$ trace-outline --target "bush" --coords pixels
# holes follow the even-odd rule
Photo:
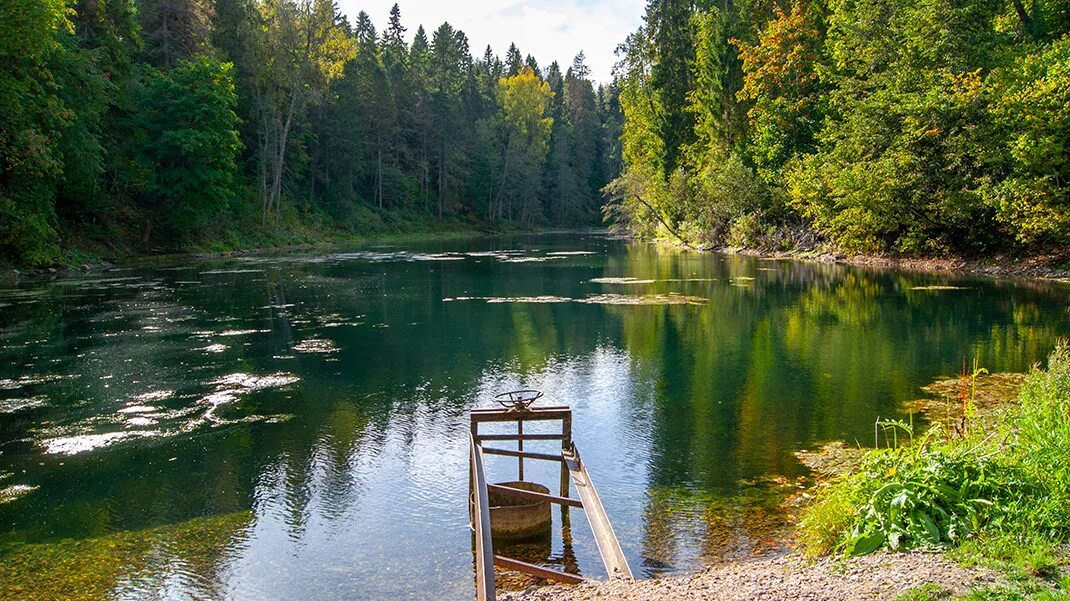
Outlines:
[[[755,248],[760,244],[760,240],[763,234],[762,222],[760,216],[756,213],[747,213],[735,219],[732,223],[729,232],[727,243],[729,246],[739,248]]]
[[[912,440],[912,426],[901,423],[885,423],[886,433],[907,435],[908,443],[869,451],[857,471],[831,484],[808,510],[801,524],[801,541],[811,555],[837,551],[856,556],[884,548],[894,550],[951,548],[977,537],[988,543],[971,547],[975,552],[1006,560],[1015,555],[1032,556],[1070,540],[1070,347],[1062,344],[1051,354],[1047,371],[1035,369],[1023,387],[1020,407],[1014,408],[1001,430],[987,434],[979,427],[966,436],[948,436],[937,426],[919,441]],[[1023,555],[1014,550],[1028,548],[1030,553]]]

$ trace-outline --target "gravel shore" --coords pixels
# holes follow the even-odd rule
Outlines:
[[[934,585],[952,595],[964,594],[971,590],[1000,584],[1001,580],[990,570],[965,568],[936,553],[879,553],[858,559],[844,560],[823,559],[812,561],[793,555],[728,563],[691,576],[669,577],[631,582],[621,581],[590,583],[574,586],[551,586],[498,596],[513,601],[577,601],[600,600],[655,601],[700,600],[735,601],[769,600],[819,601],[892,600],[903,592],[929,584]]]

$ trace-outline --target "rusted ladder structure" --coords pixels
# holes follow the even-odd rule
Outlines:
[[[566,583],[578,583],[587,579],[576,575],[531,564],[494,554],[491,533],[488,491],[534,500],[550,502],[564,507],[562,514],[567,523],[569,506],[583,509],[593,532],[597,547],[610,578],[634,578],[592,481],[572,439],[572,413],[569,407],[522,408],[476,409],[470,412],[471,427],[470,442],[470,502],[475,546],[476,597],[478,601],[496,601],[494,567],[521,572],[538,577]],[[484,462],[485,454],[517,458],[519,481],[524,479],[524,459],[555,462],[561,464],[560,495],[546,494],[487,483]],[[561,440],[561,454],[531,452],[524,449],[524,441],[554,441]],[[524,433],[524,423],[558,421],[562,424],[560,433]],[[516,423],[516,433],[480,433],[480,423]],[[483,442],[513,442],[517,442],[515,450],[484,446]],[[569,498],[570,483],[575,485],[579,498]]]

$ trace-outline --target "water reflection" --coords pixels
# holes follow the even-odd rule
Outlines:
[[[863,271],[836,266],[687,253],[593,236],[528,237],[192,262],[185,265],[149,266],[0,290],[0,488],[21,487],[10,501],[0,495],[0,598],[27,582],[71,583],[60,566],[98,566],[85,598],[269,598],[466,599],[471,595],[470,533],[466,513],[468,409],[507,389],[534,387],[575,409],[574,433],[633,569],[645,576],[781,548],[775,535],[787,519],[780,504],[794,495],[805,472],[793,452],[829,440],[868,441],[876,416],[892,417],[932,379],[956,373],[967,356],[994,371],[1024,370],[1070,332],[1066,286]],[[557,512],[554,533],[531,557],[597,578],[603,570],[582,513],[570,512],[571,534],[562,535]],[[524,466],[534,480],[556,483],[557,473]],[[488,467],[505,472],[516,465],[494,459]],[[108,544],[133,549],[108,559]],[[204,542],[194,553],[174,538]],[[65,598],[42,587],[34,599]]]

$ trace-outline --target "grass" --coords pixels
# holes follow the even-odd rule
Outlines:
[[[1070,599],[1066,592],[1070,580],[1063,575],[1070,536],[1070,347],[1064,342],[1050,355],[1046,370],[1034,369],[1020,388],[1020,404],[1001,413],[997,424],[978,421],[971,394],[979,369],[963,380],[960,417],[946,425],[936,424],[924,433],[916,433],[912,423],[882,422],[885,446],[866,453],[859,467],[821,492],[800,523],[800,542],[810,555],[829,554],[862,555],[882,548],[897,551],[916,549],[948,551],[960,562],[999,568],[1006,573],[1015,588],[975,591],[970,599]],[[909,599],[939,598],[931,591],[916,590]]]

